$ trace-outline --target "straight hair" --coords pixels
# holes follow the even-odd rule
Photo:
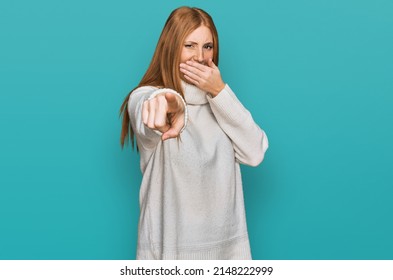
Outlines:
[[[182,48],[186,37],[200,26],[205,26],[210,29],[213,39],[213,61],[218,67],[219,49],[218,34],[211,16],[206,12],[201,9],[193,7],[187,7],[183,6],[176,9],[171,13],[166,22],[159,38],[156,48],[149,66],[147,70],[138,85],[133,89],[129,93],[124,100],[120,108],[120,117],[122,117],[122,126],[120,138],[120,142],[122,149],[130,138],[134,148],[134,132],[130,123],[130,118],[128,112],[128,103],[130,96],[135,89],[142,86],[153,86],[159,88],[170,88],[176,91],[184,97],[183,88],[182,90],[179,66]]]

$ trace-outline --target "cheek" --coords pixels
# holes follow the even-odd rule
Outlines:
[[[213,59],[213,51],[207,51],[208,52],[205,52],[204,57],[205,63],[206,61],[206,64],[209,59]]]
[[[188,52],[190,51],[184,50],[183,50],[181,54],[181,58],[180,56],[181,62],[184,62],[191,59],[192,57],[192,53]]]

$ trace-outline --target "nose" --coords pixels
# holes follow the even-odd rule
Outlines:
[[[197,61],[202,64],[204,61],[204,54],[202,49],[198,49],[200,50],[197,50],[194,56],[194,60]]]

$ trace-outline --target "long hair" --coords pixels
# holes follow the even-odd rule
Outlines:
[[[165,24],[157,44],[153,57],[147,70],[137,87],[130,91],[122,103],[120,110],[120,116],[122,116],[122,127],[120,139],[121,148],[130,137],[132,144],[134,148],[134,132],[131,126],[128,111],[128,101],[130,96],[135,89],[142,86],[154,86],[160,88],[170,88],[178,92],[184,97],[183,90],[181,84],[180,72],[179,67],[182,47],[187,36],[196,29],[202,25],[208,27],[212,33],[213,41],[213,62],[218,65],[219,50],[218,37],[217,31],[213,21],[210,15],[201,9],[193,7],[181,7],[172,11]]]

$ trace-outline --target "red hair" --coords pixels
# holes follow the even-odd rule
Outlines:
[[[126,97],[123,102],[120,109],[120,116],[122,116],[122,127],[120,141],[122,148],[128,140],[128,135],[131,140],[134,147],[134,132],[130,124],[130,120],[128,112],[128,101],[130,96],[135,89],[142,86],[154,86],[160,88],[170,88],[178,92],[184,97],[183,88],[182,90],[179,66],[182,47],[187,36],[196,29],[202,25],[208,27],[212,33],[213,41],[213,62],[218,65],[219,50],[218,37],[217,31],[213,21],[210,15],[201,9],[188,7],[181,7],[172,11],[165,24],[157,44],[153,57],[147,70],[137,87],[132,90]]]

